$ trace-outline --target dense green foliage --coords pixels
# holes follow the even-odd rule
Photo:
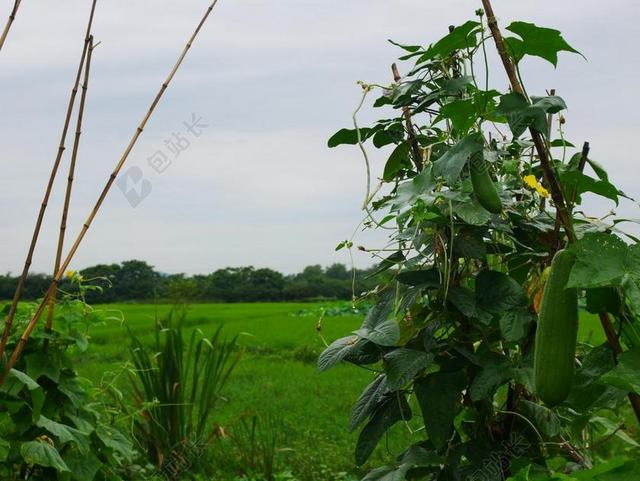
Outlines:
[[[406,53],[400,60],[410,61],[407,76],[384,88],[373,108],[385,108],[384,118],[369,127],[358,127],[356,116],[369,93],[381,87],[362,83],[363,96],[354,115],[354,129],[342,129],[329,139],[329,146],[358,145],[367,164],[367,177],[374,178],[374,155],[366,152],[369,144],[388,155],[377,187],[367,186],[364,227],[387,230],[389,240],[382,250],[367,249],[387,258],[379,266],[378,286],[363,298],[376,303],[358,329],[334,341],[317,360],[320,372],[347,362],[377,373],[351,409],[350,429],[359,431],[354,461],[362,465],[394,426],[410,428],[413,439],[393,462],[370,471],[365,481],[425,480],[540,481],[546,480],[619,481],[640,478],[638,443],[629,437],[630,427],[623,418],[630,410],[627,397],[640,393],[640,259],[637,240],[620,229],[623,218],[589,218],[579,206],[587,193],[616,203],[627,196],[612,184],[604,168],[588,156],[588,148],[570,155],[575,146],[565,139],[564,99],[554,95],[530,96],[521,84],[520,64],[535,55],[556,65],[559,51],[575,52],[558,31],[523,22],[511,23],[503,46],[495,21],[479,9],[476,20],[470,20],[427,47],[399,45]],[[590,312],[598,312],[613,339],[610,344],[583,342],[574,350],[568,332],[548,324],[539,355],[549,356],[561,342],[564,363],[577,366],[575,377],[564,376],[568,398],[551,409],[540,401],[533,379],[534,341],[545,271],[558,250],[566,248],[576,260],[555,283],[558,290],[577,293]],[[492,63],[488,57],[496,41],[503,62]],[[513,90],[502,93],[492,87],[507,82],[504,66]],[[605,446],[620,438],[614,459]],[[618,332],[624,353],[618,358],[610,346],[617,347]],[[352,248],[351,240],[339,246]],[[555,315],[548,304],[546,314]]]
[[[93,266],[79,271],[83,278],[102,288],[85,294],[90,304],[100,303],[159,299],[196,301],[245,302],[291,301],[327,298],[349,300],[354,295],[370,289],[376,284],[368,277],[372,270],[349,270],[342,264],[334,264],[325,268],[318,265],[307,266],[301,273],[286,276],[269,268],[240,267],[220,269],[208,275],[161,274],[144,261],[133,260],[115,264]],[[43,274],[29,275],[23,298],[29,300],[34,300],[42,296],[51,283],[51,277]],[[0,299],[11,299],[18,279],[8,274],[0,277]],[[67,279],[61,284],[64,290],[73,290],[71,283]]]

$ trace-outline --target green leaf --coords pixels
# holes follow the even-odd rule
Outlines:
[[[71,472],[71,477],[76,481],[93,481],[102,464],[93,452],[83,453],[75,449],[65,452],[64,456],[64,460]]]
[[[88,450],[88,439],[86,435],[80,431],[72,427],[59,423],[48,418],[41,414],[36,425],[44,429],[54,436],[57,437],[61,444],[65,444],[69,442],[74,442],[79,451],[85,454]]]
[[[502,334],[506,341],[514,342],[523,339],[527,333],[532,320],[531,314],[525,309],[513,309],[504,313],[500,319],[500,326]]]
[[[510,24],[506,29],[521,37],[522,43],[520,47],[522,52],[529,55],[541,57],[556,66],[558,58],[557,55],[559,51],[565,51],[579,54],[579,52],[569,45],[562,36],[560,31],[554,29],[539,27],[534,24],[518,21]]]
[[[640,393],[640,346],[632,348],[620,355],[618,364],[613,370],[606,373],[599,379],[602,383],[616,387],[627,392],[633,392]]]
[[[434,268],[429,268],[427,269],[411,270],[403,271],[396,276],[398,281],[411,286],[430,287],[440,287],[440,277],[438,269]]]
[[[353,332],[360,337],[368,340],[380,346],[393,346],[397,344],[400,338],[400,331],[398,323],[395,319],[390,319],[370,328],[364,327]]]
[[[24,356],[27,364],[27,373],[31,378],[36,380],[42,376],[46,376],[54,382],[58,382],[60,375],[60,360],[56,353],[56,351],[46,353],[42,352],[37,352]]]
[[[352,432],[373,413],[388,391],[388,387],[385,375],[379,375],[373,382],[366,387],[352,408],[349,429]]]
[[[527,299],[521,285],[511,277],[501,272],[488,270],[490,271],[483,271],[476,277],[476,303],[478,307],[485,311],[493,313],[500,313],[517,307],[526,305]]]
[[[518,138],[524,133],[527,128],[531,127],[542,134],[546,135],[548,130],[547,121],[547,114],[552,113],[556,113],[567,108],[563,99],[557,96],[541,97],[532,97],[531,105],[522,94],[516,93],[510,93],[502,96],[499,104],[496,110],[496,114],[505,116],[507,119],[514,138]]]
[[[577,242],[570,247],[576,256],[576,260],[570,275],[567,287],[591,288],[598,287],[604,287],[618,284],[627,270],[628,247],[620,238],[614,235],[600,232],[586,234]]]
[[[354,347],[359,340],[360,340],[358,336],[348,336],[336,340],[325,349],[318,358],[317,364],[319,372],[324,372],[338,364]]]
[[[402,481],[406,479],[406,475],[411,466],[406,465],[402,465],[397,468],[390,466],[384,466],[376,468],[369,472],[361,481]]]
[[[411,410],[404,395],[400,393],[391,393],[385,401],[378,407],[370,420],[360,433],[356,447],[355,457],[357,466],[365,463],[386,431],[397,422],[404,420],[410,420],[412,416]]]
[[[458,411],[462,391],[466,386],[466,377],[464,371],[454,372],[437,372],[429,375],[415,383],[415,391],[423,416],[428,436],[438,450],[446,445],[453,429],[453,422]]]
[[[358,134],[356,129],[349,129],[343,128],[334,134],[328,141],[328,147],[331,148],[341,145],[354,145],[358,144]],[[378,130],[378,128],[359,128],[362,143],[366,140]]]
[[[399,348],[388,353],[383,357],[384,361],[384,366],[387,377],[387,383],[390,391],[394,391],[402,388],[412,380],[418,372],[427,367],[432,360],[432,356],[422,351],[406,348]]]
[[[462,25],[457,27],[447,35],[431,46],[429,48],[426,53],[419,58],[417,62],[419,64],[437,57],[444,58],[450,55],[453,51],[476,46],[477,42],[477,35],[480,30],[480,23],[473,21],[468,21]]]
[[[560,420],[556,414],[551,410],[541,405],[522,399],[521,404],[523,410],[523,414],[532,421],[541,432],[550,437],[554,437],[561,433],[561,425]]]
[[[469,201],[463,202],[453,202],[453,209],[455,214],[459,216],[465,223],[477,226],[485,225],[494,216],[490,212],[480,205],[475,197]]]
[[[597,180],[578,171],[568,171],[561,174],[561,181],[565,187],[565,191],[569,193],[576,193],[576,200],[580,201],[580,196],[586,192],[590,192],[609,199],[618,204],[618,198],[619,192],[616,187],[605,180]]]
[[[622,466],[615,468],[608,472],[600,474],[595,476],[594,481],[628,481],[640,479],[640,460],[636,459],[628,462]]]
[[[472,127],[476,120],[476,107],[472,99],[467,99],[465,100],[458,100],[444,105],[441,109],[436,121],[440,119],[450,119],[453,127],[458,133],[465,133]]]
[[[477,401],[492,396],[497,388],[512,378],[512,371],[511,366],[508,360],[500,356],[495,355],[484,361],[482,369],[475,377],[469,389],[469,393],[473,401]]]
[[[434,164],[433,169],[434,176],[442,176],[452,186],[459,178],[463,168],[472,155],[482,151],[483,147],[483,137],[478,133],[472,133],[461,140],[444,153]]]
[[[403,142],[394,149],[387,161],[384,168],[383,179],[388,182],[394,178],[398,172],[404,168],[410,168],[411,165],[409,161],[409,145],[407,142]]]
[[[59,472],[69,472],[69,469],[54,446],[44,441],[30,441],[22,444],[20,448],[20,452],[25,462],[30,465],[36,465],[53,468]]]
[[[112,449],[117,452],[125,458],[130,461],[132,460],[134,455],[132,443],[121,433],[113,427],[100,423],[96,428],[96,434],[105,446]]]

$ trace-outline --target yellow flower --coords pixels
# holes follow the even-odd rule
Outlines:
[[[535,190],[540,196],[545,198],[549,197],[549,193],[547,189],[538,181],[534,175],[527,175],[522,178],[525,185],[526,185],[530,188]]]
[[[77,272],[76,270],[68,270],[65,275],[67,279],[71,279],[74,278]]]

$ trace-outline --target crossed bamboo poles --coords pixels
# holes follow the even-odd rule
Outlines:
[[[54,297],[57,287],[97,214],[114,182],[136,144],[146,125],[182,63],[196,38],[219,0],[213,0],[205,12],[186,44],[169,74],[159,90],[116,165],[65,258],[60,263],[51,283],[38,307],[26,327],[0,375],[0,386],[4,383],[9,373],[18,360],[29,338],[46,307]],[[5,350],[17,304],[20,298],[35,246],[51,189],[60,161],[72,108],[72,104],[75,99],[80,73],[78,73],[76,82],[70,101],[71,108],[67,113],[67,117],[63,131],[63,140],[54,167],[46,192],[45,200],[42,204],[28,256],[10,311],[11,316],[8,316],[0,347],[0,360]],[[88,29],[79,72],[81,72],[91,41],[90,30],[97,0],[93,0]]]

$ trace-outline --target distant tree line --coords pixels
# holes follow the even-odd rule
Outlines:
[[[116,264],[105,264],[93,266],[79,271],[86,283],[101,286],[101,290],[87,292],[88,303],[105,303],[131,301],[186,299],[192,301],[247,302],[268,301],[292,301],[318,299],[352,299],[352,271],[342,264],[334,264],[325,268],[319,265],[308,266],[299,274],[285,275],[269,268],[235,267],[220,269],[205,275],[165,274],[158,272],[144,261],[132,260]],[[51,275],[33,274],[28,277],[23,296],[24,300],[33,300],[42,296],[51,282]],[[12,299],[18,278],[8,274],[0,277],[0,300]],[[355,271],[355,291],[357,295],[374,287],[376,283],[367,278],[373,269]],[[61,290],[72,290],[73,286],[66,278],[61,284]]]

